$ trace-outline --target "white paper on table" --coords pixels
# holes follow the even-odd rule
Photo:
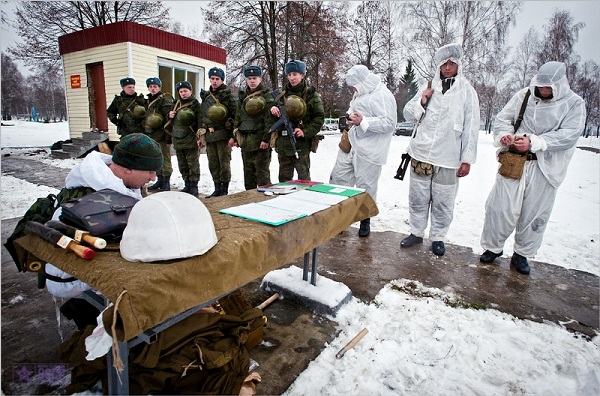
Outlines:
[[[347,196],[328,194],[307,190],[300,190],[289,195],[295,199],[300,200],[304,200],[310,202],[317,203],[326,204],[331,206],[339,203],[348,198]]]
[[[305,214],[294,211],[269,206],[259,203],[250,203],[242,205],[219,210],[219,212],[256,221],[262,222],[268,224],[277,226],[306,216]]]
[[[326,209],[332,205],[318,202],[313,202],[305,200],[295,198],[297,191],[295,193],[278,197],[276,198],[261,202],[261,204],[273,207],[287,210],[291,210],[297,212],[305,214],[307,216]]]

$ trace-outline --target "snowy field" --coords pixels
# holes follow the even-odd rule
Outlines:
[[[334,318],[341,332],[297,379],[287,391],[288,395],[342,394],[347,395],[596,395],[600,394],[600,336],[589,341],[568,332],[560,325],[522,320],[492,309],[480,310],[449,307],[442,300],[456,300],[451,290],[430,289],[412,280],[400,279],[387,284],[371,304],[354,299],[343,307]],[[600,155],[590,151],[576,150],[565,181],[558,191],[556,202],[537,260],[564,267],[600,275]],[[447,238],[449,243],[471,247],[476,254],[483,252],[478,244],[483,222],[485,201],[493,183],[497,167],[490,136],[482,132],[479,141],[478,159],[469,176],[461,180],[454,219]],[[401,156],[409,141],[409,137],[394,136],[390,150],[390,157],[382,172],[378,199],[379,215],[372,219],[372,231],[391,231],[408,234],[408,180],[400,181],[393,178]],[[68,138],[68,124],[35,124],[17,121],[15,125],[1,128],[2,155],[25,155],[33,150],[22,147],[48,147],[54,142]],[[57,190],[44,186],[39,186],[2,174],[1,187],[2,219],[19,217],[38,197]],[[339,135],[327,135],[311,159],[312,180],[327,182],[336,157]],[[242,167],[239,149],[233,149],[231,193],[243,190]],[[365,326],[370,332],[341,359],[336,359],[335,354]],[[200,192],[209,194],[213,189],[206,158],[202,154]],[[81,160],[54,160],[46,155],[38,155],[39,159],[54,166],[71,168]],[[598,138],[580,138],[579,146],[599,148]],[[176,170],[171,181],[172,186],[183,187],[181,176]],[[275,155],[271,168],[272,182],[277,180],[277,161]],[[512,241],[508,240],[504,250],[506,258],[512,254]],[[417,293],[405,293],[405,288],[416,288]]]

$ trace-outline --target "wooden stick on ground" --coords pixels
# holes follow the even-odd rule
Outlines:
[[[342,358],[347,351],[352,348],[368,333],[368,330],[369,329],[365,328],[360,332],[345,346],[336,354],[336,359],[338,359]]]
[[[269,305],[274,301],[279,298],[279,293],[276,293],[270,297],[266,300],[257,306],[257,308],[261,309],[261,310],[265,308]]]

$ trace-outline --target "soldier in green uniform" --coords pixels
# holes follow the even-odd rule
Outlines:
[[[146,116],[143,123],[145,134],[152,138],[160,144],[161,151],[163,155],[163,166],[157,173],[157,182],[148,188],[148,190],[153,190],[170,191],[170,178],[172,173],[171,150],[171,137],[164,130],[164,126],[169,119],[169,113],[173,105],[172,101],[162,92],[162,81],[157,77],[151,77],[146,80],[146,84],[150,93],[147,95]]]
[[[206,142],[206,149],[209,165],[209,169],[215,185],[215,191],[206,198],[217,196],[227,195],[229,183],[231,179],[231,170],[230,165],[232,148],[234,144],[233,133],[233,127],[236,111],[236,98],[232,95],[230,90],[224,82],[225,74],[221,68],[213,67],[208,72],[210,83],[209,91],[201,90],[202,103],[201,107],[202,121],[202,128],[206,130],[204,137]]]
[[[310,154],[313,138],[318,139],[317,134],[320,130],[324,122],[324,111],[320,95],[314,87],[309,87],[304,78],[306,74],[306,64],[298,60],[292,60],[285,64],[284,71],[288,80],[284,87],[284,91],[275,98],[275,103],[282,103],[288,117],[293,122],[294,134],[296,140],[297,158],[289,138],[283,135],[284,127],[278,128],[275,144],[275,149],[278,154],[279,168],[279,181],[283,182],[293,179],[294,168],[298,175],[298,179],[305,180],[310,180]],[[273,106],[270,111],[273,116],[277,118],[281,117],[281,112],[277,106]]]
[[[169,114],[169,120],[165,127],[165,131],[170,134],[177,158],[180,172],[185,183],[185,188],[181,191],[194,195],[198,195],[198,184],[200,176],[199,152],[197,131],[201,118],[200,104],[197,99],[193,97],[192,85],[187,81],[181,81],[176,84],[176,89],[180,97],[176,102]]]
[[[131,77],[127,77],[120,80],[120,84],[122,88],[120,94],[116,95],[112,102],[107,109],[107,115],[109,120],[117,126],[117,133],[122,137],[132,133],[144,133],[142,122],[145,116],[145,99],[143,94],[137,95],[135,91],[135,80]]]
[[[269,130],[273,122],[269,111],[274,101],[269,89],[262,84],[262,69],[258,66],[252,65],[244,68],[243,72],[246,80],[247,88],[239,91],[238,103],[234,126],[234,138],[237,144],[241,149],[244,177],[244,185],[246,190],[254,189],[262,185],[270,184],[270,164],[271,158],[270,135]]]

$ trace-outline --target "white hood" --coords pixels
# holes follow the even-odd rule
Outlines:
[[[560,185],[566,176],[567,166],[573,155],[578,138],[582,134],[585,124],[586,112],[584,100],[571,90],[566,77],[566,66],[560,62],[551,61],[541,66],[538,72],[532,79],[529,87],[522,89],[513,96],[496,117],[494,124],[494,142],[496,146],[500,147],[499,139],[506,134],[527,135],[531,141],[531,151],[536,153],[538,165],[549,183],[556,187]],[[521,125],[515,134],[513,126],[518,115],[527,90],[531,91]],[[552,87],[552,99],[542,99],[535,96],[535,87]]]
[[[363,115],[363,120],[359,126],[352,127],[349,132],[349,139],[355,153],[360,157],[376,165],[382,165],[386,163],[390,144],[394,132],[397,119],[397,108],[396,101],[393,95],[381,80],[380,76],[373,73],[364,65],[354,65],[347,73],[345,79],[347,84],[357,89],[350,103],[348,113],[357,112]]]
[[[426,85],[421,86],[418,93],[407,103],[403,111],[406,121],[417,122],[422,114],[426,111],[424,118],[408,148],[408,153],[414,158],[440,167],[458,169],[462,163],[474,164],[476,160],[478,139],[480,123],[480,108],[477,94],[472,86],[462,74],[462,49],[460,44],[452,43],[438,49],[434,57],[436,68],[433,73],[432,88],[434,92],[426,110],[421,105],[420,101]],[[440,66],[449,60],[458,64],[458,71],[450,88],[443,94],[442,80],[440,76]]]

